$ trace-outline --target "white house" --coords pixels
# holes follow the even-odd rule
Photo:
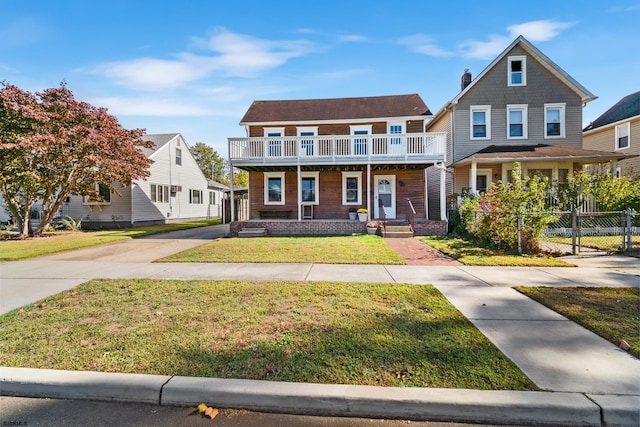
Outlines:
[[[180,133],[143,135],[143,139],[153,142],[153,149],[142,149],[153,162],[149,169],[150,175],[144,180],[134,181],[131,186],[118,189],[122,196],[106,191],[100,193],[106,200],[98,201],[80,196],[71,196],[62,208],[62,215],[82,220],[83,228],[111,228],[150,225],[220,216],[224,186],[210,186],[190,152],[189,147]]]

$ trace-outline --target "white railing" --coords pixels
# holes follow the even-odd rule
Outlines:
[[[228,138],[230,161],[244,164],[276,162],[288,162],[358,160],[368,161],[385,160],[405,161],[434,160],[440,161],[445,160],[446,143],[446,132],[433,133],[387,134],[361,135],[340,135],[320,136]]]

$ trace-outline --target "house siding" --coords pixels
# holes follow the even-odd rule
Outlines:
[[[513,50],[503,58],[461,97],[455,108],[454,144],[452,162],[456,162],[490,145],[544,144],[580,148],[582,144],[582,100],[573,90],[557,78],[532,56],[519,46],[515,46]],[[523,104],[528,106],[528,139],[507,139],[507,129],[506,106],[511,104]],[[565,103],[565,137],[544,139],[544,105],[550,103]],[[470,106],[487,105],[491,106],[491,140],[470,140]],[[507,70],[508,56],[526,56],[526,86],[507,86]]]
[[[440,219],[441,212],[440,189],[441,173],[438,168],[432,166],[427,169],[427,190],[429,199],[428,210],[428,218],[433,219]],[[450,163],[453,156],[453,150],[452,137],[453,139],[452,128],[453,112],[446,111],[437,120],[433,121],[428,124],[429,132],[446,132],[446,163]],[[446,196],[452,195],[453,189],[452,180],[448,179],[446,189]]]
[[[619,153],[640,155],[640,118],[635,118],[630,121],[630,129],[629,148],[621,150],[616,150],[615,131],[616,126],[624,123],[627,121],[622,121],[615,124],[604,126],[588,132],[583,137],[583,148],[587,149],[604,151],[619,152]],[[622,174],[626,176],[636,177],[640,177],[640,157],[637,157],[620,161],[616,164],[620,167]]]
[[[249,126],[249,137],[264,137],[264,128],[280,128],[284,127],[285,132],[285,136],[297,136],[297,129],[300,127],[318,127],[318,136],[335,135],[350,135],[350,125],[355,125],[356,123],[351,124],[347,123],[321,124],[310,123],[291,125],[279,125],[274,123],[273,125]],[[370,122],[358,122],[357,126],[364,125],[372,125],[372,134],[387,134],[387,121],[372,121]],[[406,128],[405,132],[410,133],[417,133],[424,132],[424,120],[411,120],[406,122]],[[396,121],[395,118],[390,118],[389,121]],[[406,120],[403,118],[398,118],[397,120]]]

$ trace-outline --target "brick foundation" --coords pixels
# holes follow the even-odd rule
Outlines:
[[[230,223],[230,231],[232,235],[236,236],[238,232],[244,228],[266,228],[268,235],[340,235],[363,234],[367,234],[366,222],[350,220],[308,220],[304,221],[286,220],[250,220],[246,221],[238,221]],[[416,220],[414,228],[415,235],[445,235],[447,232],[447,223],[443,221]]]

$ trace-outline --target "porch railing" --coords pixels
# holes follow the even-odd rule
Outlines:
[[[229,155],[232,162],[241,163],[261,163],[289,161],[296,162],[327,160],[333,161],[346,160],[380,160],[391,159],[408,161],[425,159],[441,161],[445,160],[446,144],[446,132],[441,132],[430,133],[351,135],[276,137],[229,138]]]

